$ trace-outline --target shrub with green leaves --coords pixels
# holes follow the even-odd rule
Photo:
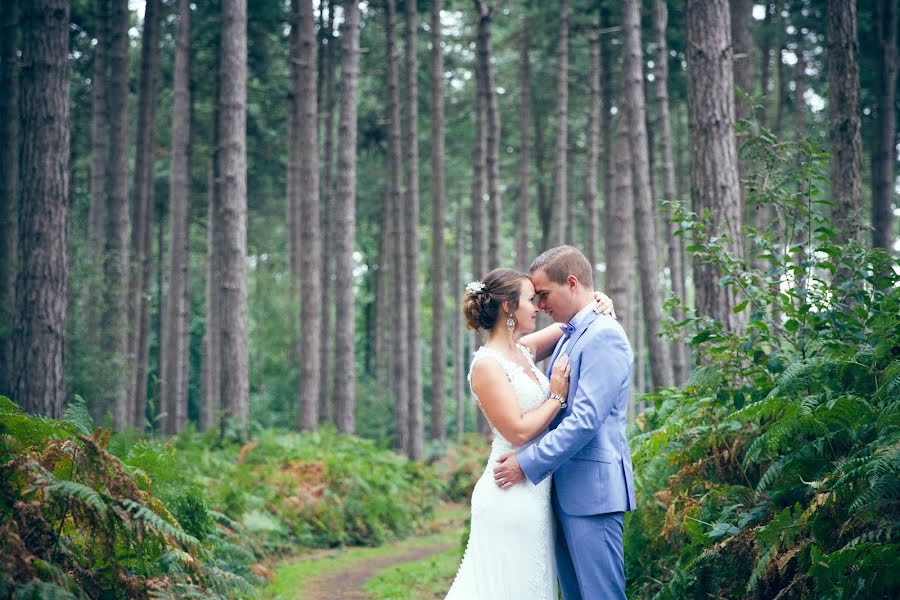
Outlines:
[[[0,596],[72,598],[101,597],[131,598],[199,596],[213,598],[255,597],[252,581],[218,564],[212,538],[241,540],[237,533],[217,532],[204,520],[205,528],[197,527],[203,507],[190,511],[183,505],[173,504],[181,514],[195,517],[188,529],[153,491],[152,478],[138,467],[124,462],[109,452],[110,431],[94,428],[80,399],[70,406],[65,419],[57,421],[27,415],[8,399],[0,396],[0,495],[3,501],[0,516]]]
[[[728,256],[705,226],[705,218],[679,209],[675,217],[698,259],[716,263],[725,274],[719,285],[736,287],[743,300],[734,310],[748,313],[746,329],[736,334],[694,314],[672,328],[687,333],[702,365],[681,389],[665,389],[643,398],[654,406],[638,419],[632,440],[640,509],[626,518],[626,558],[631,596],[656,598],[893,598],[900,588],[900,386],[900,282],[895,261],[882,250],[871,251],[855,241],[840,246],[819,207],[827,205],[817,189],[827,157],[807,142],[786,145],[766,135],[751,140],[746,149],[757,168],[750,184],[750,202],[769,206],[778,216],[771,231],[747,230],[752,252],[765,268],[750,268],[742,257]]]

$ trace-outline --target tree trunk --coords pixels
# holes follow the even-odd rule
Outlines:
[[[397,451],[406,452],[408,447],[409,433],[409,355],[410,349],[407,345],[410,332],[405,290],[408,283],[406,244],[404,237],[407,232],[404,220],[409,216],[403,209],[403,192],[399,82],[396,29],[396,0],[388,0],[386,13],[388,108],[388,188],[392,217],[388,234],[391,260],[391,303],[393,307],[393,334],[391,338],[392,354],[392,390],[394,394],[394,443]]]
[[[221,272],[217,284],[221,298],[221,393],[223,413],[242,438],[246,437],[249,411],[247,304],[245,263],[247,255],[246,118],[247,102],[247,0],[222,0],[222,29],[221,68],[219,84],[219,156],[221,184],[220,208],[221,224]]]
[[[664,340],[660,336],[661,308],[662,304],[658,281],[659,275],[655,215],[650,183],[647,134],[640,33],[640,9],[637,0],[628,0],[623,7],[624,36],[625,40],[623,72],[624,84],[624,110],[628,127],[634,192],[635,230],[636,235],[644,321],[653,383],[654,388],[673,386],[673,377],[669,351]]]
[[[679,201],[676,185],[672,145],[671,121],[669,110],[668,87],[668,46],[666,37],[667,19],[667,9],[664,0],[654,0],[654,25],[656,52],[656,95],[657,99],[659,143],[662,156],[663,184],[663,200],[672,203]],[[664,214],[668,252],[668,262],[672,292],[673,296],[680,302],[685,302],[685,285],[683,256],[681,251],[680,238],[674,235],[675,227],[672,221],[672,214]],[[686,381],[690,371],[685,344],[675,341],[671,346],[674,382],[677,386]],[[673,317],[677,323],[684,319],[684,310],[676,307],[673,312]]]
[[[898,64],[897,57],[897,5],[895,0],[880,0],[878,7],[876,25],[877,31],[879,76],[875,78],[878,98],[875,138],[873,146],[873,172],[872,183],[873,193],[871,219],[873,227],[872,246],[890,249],[893,243],[893,214],[891,208],[892,200],[895,195],[893,190],[896,154],[895,146],[896,126],[896,85]]]
[[[409,419],[408,423],[409,435],[408,457],[420,461],[423,455],[424,436],[421,349],[420,298],[418,268],[419,240],[419,189],[418,104],[418,95],[416,41],[417,11],[415,0],[405,0],[406,46],[405,58],[407,91],[406,98],[405,155],[406,167],[406,203],[407,217],[405,221],[406,283],[403,287],[406,294],[405,304],[408,314],[409,329],[406,344],[409,349]]]
[[[355,351],[354,347],[355,329],[355,301],[353,291],[353,258],[356,224],[355,211],[356,189],[357,91],[358,87],[360,16],[357,0],[351,0],[344,5],[343,40],[341,70],[342,76],[338,148],[338,177],[335,201],[336,229],[336,306],[342,307],[336,323],[335,350],[336,356],[340,357],[345,369],[335,369],[336,422],[339,431],[352,434],[355,429]]]
[[[325,106],[320,112],[324,125],[323,171],[321,194],[321,215],[323,247],[322,252],[322,326],[319,344],[320,369],[322,374],[331,373],[334,362],[332,355],[334,299],[334,277],[333,195],[334,187],[333,150],[335,106],[335,85],[334,62],[337,57],[337,41],[333,34],[334,26],[335,0],[328,0],[329,15],[326,24],[327,49],[322,59],[325,71],[323,75]],[[320,381],[319,416],[321,422],[334,422],[333,397],[333,380],[324,374]],[[385,303],[377,303],[377,307]],[[379,331],[385,330],[380,326]]]
[[[765,127],[769,127],[769,112],[768,108],[770,79],[772,56],[773,28],[775,3],[766,1],[764,4],[766,10],[760,27],[762,31],[760,38],[760,92],[761,96],[760,105],[760,113],[758,119],[760,126]]]
[[[519,70],[520,103],[519,110],[520,143],[518,161],[518,182],[519,186],[516,228],[516,263],[519,269],[527,271],[531,260],[528,244],[529,237],[530,189],[530,142],[529,129],[531,125],[531,96],[530,37],[529,23],[526,23],[521,34],[521,42]]]
[[[596,271],[599,255],[598,179],[599,167],[599,128],[601,100],[600,95],[601,68],[600,53],[600,37],[598,33],[592,33],[590,37],[590,93],[588,117],[586,173],[585,196],[585,214],[586,228],[585,245],[587,257],[591,265],[595,280],[599,281]]]
[[[203,344],[202,383],[203,400],[200,415],[200,430],[204,431],[217,426],[221,418],[221,370],[222,366],[221,353],[221,300],[216,283],[220,277],[220,249],[222,244],[219,208],[220,201],[219,152],[218,136],[219,110],[215,107],[213,119],[213,140],[211,145],[212,153],[209,169],[209,184],[207,214],[207,256],[205,293],[206,297],[206,309]]]
[[[68,79],[69,3],[61,0],[33,0],[22,5],[21,104],[22,131],[20,193],[18,228],[20,258],[16,284],[16,305],[13,347],[13,399],[29,413],[59,418],[63,407],[64,335],[66,330],[68,273],[66,252],[69,187],[69,98]]]
[[[452,339],[453,380],[451,397],[454,399],[457,439],[461,438],[464,432],[465,424],[465,382],[465,375],[466,363],[464,355],[464,341],[463,322],[461,311],[455,310],[450,312]],[[450,296],[454,301],[456,307],[462,297],[462,266],[463,258],[464,212],[461,200],[457,207],[456,224],[454,239],[453,259],[451,261],[449,274],[450,284]]]
[[[728,3],[724,0],[707,1],[688,0],[686,16],[688,39],[687,47],[689,116],[691,144],[691,179],[693,211],[701,215],[708,209],[713,219],[707,233],[724,237],[721,242],[732,256],[742,257],[742,218],[734,125],[734,96]],[[738,331],[743,323],[742,315],[732,312],[737,303],[736,291],[732,286],[718,287],[718,281],[723,274],[718,266],[703,261],[695,257],[693,270],[698,314],[710,316],[723,325],[727,331]]]
[[[445,391],[446,352],[445,275],[446,267],[444,226],[445,214],[444,124],[443,57],[440,14],[442,7],[442,0],[433,0],[431,13],[432,51],[431,77],[432,99],[431,122],[432,156],[432,318],[431,359],[431,439],[440,442],[445,439],[444,407]]]
[[[301,303],[300,322],[304,328],[314,332],[320,331],[323,307],[316,299],[321,296],[322,268],[321,250],[322,242],[319,236],[319,171],[317,81],[317,68],[314,12],[311,0],[294,0],[299,19],[299,54],[295,56],[296,74],[300,80],[296,86],[298,105],[300,164],[298,185],[300,196],[300,240],[302,249],[301,286],[304,298]],[[322,373],[319,369],[319,358],[314,351],[306,351],[305,343],[300,354],[300,375],[299,428],[303,430],[315,430],[319,421],[318,411]],[[316,346],[314,336],[311,345]]]
[[[146,4],[142,37],[141,64],[136,136],[135,169],[133,175],[133,228],[131,240],[131,268],[129,280],[129,307],[130,343],[129,354],[134,357],[133,382],[131,388],[131,422],[127,424],[143,431],[147,398],[148,373],[150,293],[149,288],[152,274],[151,227],[153,220],[153,173],[155,122],[160,55],[159,38],[160,0],[148,0]]]
[[[0,164],[0,395],[13,396],[13,325],[15,318],[15,289],[18,239],[17,220],[19,197],[19,143],[20,139],[18,43],[18,0],[1,0],[0,7],[2,38],[0,45],[0,89],[5,90],[0,96],[0,147],[5,148]]]
[[[541,233],[540,244],[541,250],[549,247],[553,230],[551,221],[552,217],[552,198],[548,193],[545,179],[542,174],[546,172],[545,165],[546,152],[544,138],[543,117],[535,110],[533,119],[534,135],[534,159],[536,172],[541,175],[537,180],[537,209]]]
[[[158,426],[166,433],[175,434],[182,430],[187,418],[188,398],[181,395],[188,377],[189,349],[185,344],[189,322],[188,288],[190,201],[190,138],[191,133],[190,64],[190,41],[191,21],[190,0],[179,0],[176,33],[176,51],[174,69],[174,99],[172,113],[172,145],[170,169],[170,275],[164,322],[164,331],[161,343],[164,352],[161,367],[161,384],[160,409],[167,415]]]
[[[614,163],[613,146],[613,127],[611,110],[613,103],[613,77],[611,59],[612,52],[610,48],[609,35],[604,33],[600,38],[601,105],[601,137],[602,141],[601,176],[603,180],[604,220],[604,231],[607,230],[606,220],[609,213],[609,205],[613,200],[613,167]],[[599,23],[601,30],[607,30],[610,24],[610,12],[608,7],[605,3],[600,10],[600,19]],[[608,269],[610,260],[609,255],[604,254],[604,260]]]
[[[105,245],[105,211],[107,199],[107,161],[109,157],[109,106],[108,101],[110,0],[94,0],[94,10],[96,43],[93,54],[93,69],[91,77],[92,101],[90,188],[90,203],[88,213],[88,232],[89,246],[95,258],[92,262],[90,278],[85,295],[85,308],[90,346],[96,348],[101,340],[100,317],[103,293],[102,274]]]
[[[475,278],[482,277],[487,271],[487,241],[486,226],[487,215],[485,203],[486,189],[485,179],[487,146],[486,121],[486,108],[481,90],[482,85],[481,80],[484,76],[480,61],[476,61],[474,67],[475,86],[476,90],[475,99],[475,121],[473,157],[472,197],[472,271]]]
[[[861,147],[859,105],[859,75],[856,15],[856,3],[852,0],[829,0],[827,7],[827,59],[830,119],[831,165],[831,181],[833,202],[832,221],[836,226],[836,242],[843,243],[852,239],[859,239],[861,231]]]
[[[110,140],[107,166],[106,247],[104,266],[104,307],[101,325],[103,335],[102,346],[110,374],[104,411],[112,409],[114,426],[119,429],[129,426],[132,422],[127,385],[132,374],[126,367],[128,344],[128,247],[129,215],[127,169],[128,165],[128,67],[129,63],[128,48],[129,13],[127,0],[114,0],[111,17],[109,107],[109,124]]]
[[[753,65],[751,48],[752,40],[750,25],[752,18],[753,0],[730,0],[731,26],[731,35],[733,51],[733,86],[735,113],[735,121],[749,119],[751,110],[750,99],[753,92],[752,69]],[[742,214],[746,214],[746,186],[744,182],[747,171],[746,161],[742,158],[738,150],[738,167],[740,186],[740,198]],[[767,206],[757,203],[750,209],[756,218],[758,224],[767,210]],[[739,149],[741,142],[736,142]],[[769,57],[765,56],[764,61]]]
[[[106,177],[106,164],[108,157],[108,146],[109,140],[108,119],[109,37],[109,0],[96,0],[94,4],[95,10],[95,28],[97,43],[94,49],[94,64],[91,78],[92,94],[92,121],[90,187],[91,201],[89,210],[88,229],[91,246],[97,257],[102,254],[104,246],[104,222],[107,184]],[[94,312],[95,308],[89,306],[89,311]],[[89,322],[96,323],[94,316]]]
[[[605,207],[604,224],[604,254],[606,258],[605,291],[615,302],[617,315],[624,330],[630,333],[629,325],[631,321],[633,288],[633,282],[635,270],[634,239],[634,192],[630,162],[630,145],[628,137],[625,133],[627,126],[624,116],[620,116],[616,134],[615,163],[615,190],[609,197]],[[637,340],[633,339],[633,348],[638,349]]]
[[[501,199],[499,184],[500,114],[493,66],[491,28],[495,6],[490,6],[483,0],[476,0],[475,4],[479,15],[477,31],[477,58],[482,76],[479,80],[487,127],[486,134],[486,155],[485,159],[487,186],[489,224],[488,237],[488,256],[487,269],[493,269],[500,266],[500,245]]]
[[[567,111],[568,95],[568,45],[569,13],[568,0],[559,0],[559,17],[560,21],[559,30],[557,86],[557,126],[554,169],[554,191],[552,211],[552,236],[551,243],[558,245],[567,243],[566,234],[566,226],[568,211],[567,185],[568,115]]]
[[[298,306],[301,301],[301,266],[300,215],[301,193],[300,174],[302,167],[301,129],[303,125],[301,121],[300,93],[301,81],[301,42],[299,6],[297,2],[292,0],[290,8],[289,58],[290,86],[288,94],[288,136],[286,187],[286,237],[291,284],[291,306]],[[294,330],[296,338],[296,360],[302,351],[302,325]],[[294,316],[289,318],[293,324]],[[298,426],[300,421],[298,412]],[[300,386],[302,390],[302,380]]]

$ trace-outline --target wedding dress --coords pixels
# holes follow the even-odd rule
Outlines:
[[[554,525],[550,500],[551,476],[536,485],[527,480],[504,490],[496,485],[493,474],[497,459],[504,454],[518,450],[494,428],[491,452],[484,471],[474,489],[472,497],[470,534],[459,570],[447,596],[447,600],[557,600],[557,576],[554,553]],[[549,380],[536,367],[530,353],[524,346],[518,345],[519,350],[525,355],[530,366],[529,372],[491,348],[483,347],[474,353],[469,372],[470,385],[472,368],[478,360],[493,358],[502,366],[512,386],[520,408],[524,412],[538,408],[549,392]]]

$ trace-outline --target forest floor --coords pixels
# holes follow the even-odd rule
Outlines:
[[[460,541],[469,507],[462,505],[445,505],[438,510],[435,517],[423,534],[375,547],[354,547],[314,551],[282,560],[273,566],[274,576],[269,585],[260,592],[260,597],[273,600],[429,600],[443,597],[456,570],[461,553]]]

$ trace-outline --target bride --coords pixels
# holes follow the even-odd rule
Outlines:
[[[538,311],[534,287],[526,274],[510,269],[494,269],[482,279],[467,285],[463,310],[469,327],[487,332],[485,344],[473,354],[469,375],[471,389],[478,405],[493,429],[493,439],[490,457],[472,495],[470,536],[460,567],[446,600],[510,599],[557,600],[557,577],[554,550],[554,523],[550,501],[551,477],[536,485],[528,481],[502,490],[494,481],[493,464],[499,457],[531,443],[543,433],[565,403],[568,387],[569,363],[566,357],[556,359],[550,381],[534,364],[551,354],[563,331],[557,324],[534,332]],[[607,312],[612,303],[604,295],[598,295],[597,312]]]

